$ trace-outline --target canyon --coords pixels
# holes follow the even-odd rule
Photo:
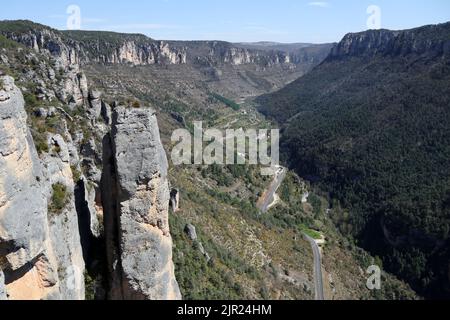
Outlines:
[[[338,44],[231,43],[222,41],[164,41],[137,34],[89,31],[61,31],[28,21],[0,21],[0,295],[0,299],[82,299],[141,300],[213,299],[314,299],[313,256],[310,245],[303,237],[304,230],[327,234],[322,261],[324,294],[326,299],[414,299],[418,296],[406,283],[387,272],[383,272],[384,287],[379,292],[366,289],[365,269],[381,259],[359,247],[349,231],[348,211],[315,184],[314,176],[299,169],[288,145],[298,123],[296,116],[300,117],[297,94],[307,103],[314,93],[318,110],[324,97],[334,94],[358,59],[386,61],[392,53],[428,57],[448,51],[448,43],[418,41],[418,33],[378,31],[348,35]],[[207,126],[227,130],[245,128],[265,129],[277,127],[282,129],[283,160],[289,166],[277,191],[277,203],[263,215],[256,207],[257,201],[271,181],[261,175],[261,167],[245,164],[237,166],[174,165],[167,157],[173,147],[172,133],[179,128],[194,133],[194,124],[200,120]],[[445,73],[445,65],[432,66],[435,77]],[[363,71],[374,66],[363,64]]]
[[[290,70],[293,78],[322,59],[312,54],[298,52],[294,54],[279,51],[267,52],[236,47],[226,42],[189,43],[156,41],[141,35],[86,32],[63,32],[26,21],[0,22],[2,72],[15,75],[18,85],[12,77],[0,74],[1,147],[0,210],[0,297],[13,300],[46,299],[80,300],[85,299],[181,299],[181,293],[175,277],[172,259],[172,242],[169,225],[169,205],[171,192],[168,179],[168,161],[160,136],[156,111],[149,107],[132,107],[122,101],[108,99],[94,86],[85,72],[91,65],[104,66],[189,65],[192,71],[220,75],[218,68],[238,68],[242,65],[251,66],[258,73],[270,72],[271,68]],[[257,84],[248,79],[243,79],[247,86],[257,88]]]

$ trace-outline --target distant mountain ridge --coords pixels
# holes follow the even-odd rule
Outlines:
[[[184,51],[178,51],[171,48],[164,41],[156,41],[143,35],[135,34],[123,34],[111,32],[83,31],[59,31],[46,26],[23,20],[17,21],[0,21],[0,33],[9,39],[18,42],[39,52],[44,51],[48,52],[59,59],[62,65],[75,64],[85,64],[93,62],[103,63],[120,64],[130,63],[135,65],[152,64],[180,64],[184,63],[185,55]]]
[[[17,21],[0,21],[0,33],[8,38],[38,50],[47,50],[56,55],[64,55],[66,60],[68,56],[80,64],[94,62],[116,64],[130,63],[137,65],[166,64],[180,64],[206,62],[216,65],[223,64],[239,65],[244,64],[256,64],[262,67],[270,67],[274,65],[295,65],[306,62],[320,62],[328,53],[332,45],[323,45],[310,51],[302,50],[310,47],[306,45],[292,51],[285,46],[279,48],[273,46],[273,50],[262,50],[261,46],[247,47],[222,41],[159,41],[140,34],[128,34],[99,31],[60,31],[25,20]]]
[[[284,43],[272,42],[263,41],[259,42],[245,42],[235,43],[233,44],[239,47],[251,49],[266,50],[275,50],[289,52],[294,52],[304,48],[321,46],[324,44],[301,43]]]
[[[307,63],[316,64],[323,60],[328,54],[332,46],[331,44],[315,45],[306,46],[299,48],[293,48],[288,45],[283,46],[265,47],[237,44],[221,41],[168,41],[172,46],[179,49],[184,48],[187,53],[187,61],[192,63],[208,61],[213,64],[229,64],[234,65],[251,64],[255,64],[261,67],[270,67],[276,65],[294,66]]]
[[[347,34],[342,41],[333,48],[328,58],[330,60],[342,57],[361,56],[367,56],[371,57],[379,55],[402,56],[413,54],[421,55],[422,54],[439,56],[444,54],[446,55],[450,54],[450,23],[433,25],[402,31],[392,31],[384,29],[380,30],[371,30],[364,32]]]

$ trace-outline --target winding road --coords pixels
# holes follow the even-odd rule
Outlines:
[[[257,203],[257,207],[260,211],[262,213],[266,213],[269,209],[271,204],[274,202],[275,198],[275,194],[281,185],[286,176],[287,170],[286,168],[280,167],[275,174],[275,176],[269,187],[263,194],[260,198]]]
[[[309,242],[310,242],[313,252],[314,258],[314,271],[315,293],[315,300],[324,300],[323,279],[321,264],[321,255],[320,250],[318,245],[314,239],[305,234],[304,235],[305,239]]]
[[[280,167],[276,173],[274,178],[269,187],[263,194],[260,198],[257,203],[257,207],[261,213],[266,213],[269,209],[275,198],[275,194],[281,185],[286,176],[287,170],[286,168]],[[316,241],[312,238],[305,234],[304,235],[305,239],[310,243],[313,251],[314,261],[314,272],[315,294],[315,300],[324,300],[323,279],[322,270],[321,255],[319,247]]]

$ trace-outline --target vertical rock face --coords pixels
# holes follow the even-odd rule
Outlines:
[[[446,37],[441,38],[437,37],[433,38],[432,34],[445,34],[448,30],[450,23],[445,23],[431,26],[426,26],[409,30],[397,31],[383,30],[369,30],[364,32],[347,34],[332,50],[327,60],[345,59],[351,57],[373,57],[378,55],[389,56],[405,56],[413,54],[425,57],[438,57],[443,55],[448,56],[450,53],[450,40]]]
[[[61,68],[68,69],[74,66],[92,62],[119,64],[149,65],[156,64],[186,64],[186,53],[183,48],[177,49],[173,48],[166,42],[154,40],[142,35],[122,35],[118,42],[107,35],[104,39],[97,33],[86,31],[71,31],[61,32],[45,26],[27,21],[16,21],[16,24],[22,28],[22,32],[14,32],[7,30],[0,30],[3,35],[12,40],[20,43],[30,48],[37,52],[48,54],[54,58],[57,68]]]
[[[104,212],[111,218],[106,223],[105,230],[117,230],[116,236],[107,239],[109,263],[112,269],[111,290],[110,295],[111,299],[149,299],[153,300],[174,299],[180,299],[181,295],[174,274],[174,268],[172,260],[172,240],[169,232],[168,211],[170,195],[167,177],[167,170],[168,164],[165,152],[160,140],[159,130],[155,114],[152,109],[133,109],[118,107],[113,110],[113,121],[110,141],[112,148],[111,159],[114,165],[109,168],[111,177],[104,177],[104,184],[114,185],[114,190],[105,193],[115,197],[105,209],[112,212]]]
[[[5,286],[5,280],[3,271],[0,268],[0,301],[8,299],[7,298]]]
[[[73,179],[70,167],[68,149],[62,136],[51,137],[49,144],[59,147],[58,157],[44,155],[41,163],[26,123],[27,118],[22,95],[11,77],[3,77],[2,80],[6,99],[0,103],[0,298],[15,299],[84,299],[84,262],[82,256],[79,236],[77,214],[71,200],[59,215],[48,215],[48,202],[52,196],[52,184],[60,183],[67,187],[69,200],[73,197]]]
[[[80,58],[78,54],[80,48],[77,43],[72,42],[69,44],[65,43],[60,33],[55,30],[48,28],[38,24],[34,24],[33,27],[28,26],[29,30],[26,32],[21,33],[7,32],[3,34],[12,40],[23,44],[31,48],[37,52],[47,53],[54,57],[58,68],[65,68],[80,63]],[[26,26],[26,22],[22,22]]]
[[[5,31],[0,21],[0,32],[8,38],[29,47],[27,59],[34,62],[43,60],[38,69],[28,72],[23,78],[36,84],[36,97],[41,101],[58,102],[55,107],[42,106],[32,111],[43,132],[39,131],[39,156],[28,128],[23,96],[10,77],[0,77],[0,299],[55,299],[76,300],[85,298],[84,274],[87,264],[87,272],[96,283],[95,296],[102,299],[105,295],[102,278],[110,276],[110,297],[114,299],[181,299],[172,264],[172,242],[169,231],[168,210],[170,195],[167,178],[167,159],[161,143],[156,118],[152,110],[116,108],[115,110],[101,99],[101,93],[91,89],[81,66],[92,61],[141,65],[150,64],[186,64],[186,54],[183,48],[174,49],[170,44],[140,36],[126,36],[118,42],[101,41],[83,41],[72,39],[66,34],[43,26],[22,21],[17,23],[21,32]],[[108,273],[104,274],[105,239]],[[79,116],[73,116],[74,109],[87,111]],[[59,123],[50,131],[49,120]],[[100,139],[106,134],[102,151],[99,145]],[[84,121],[82,130],[77,130],[78,121]],[[0,61],[8,63],[8,58],[2,54]],[[75,39],[83,38],[86,34],[81,32]],[[31,128],[34,134],[38,128]]]
[[[55,254],[58,267],[58,273],[61,299],[66,300],[83,300],[85,296],[84,277],[84,268],[85,268],[80,238],[78,218],[75,204],[74,193],[74,184],[72,172],[70,165],[70,157],[68,148],[64,138],[59,135],[49,136],[49,145],[59,150],[57,156],[48,154],[43,156],[42,161],[45,171],[48,198],[51,200],[52,192],[52,186],[56,184],[64,185],[67,191],[68,200],[64,209],[56,214],[49,212],[48,217],[51,243]]]
[[[92,91],[90,92],[89,93],[89,103],[90,111],[93,115],[96,118],[100,117],[102,109],[102,106],[101,93],[97,91]]]
[[[10,77],[3,77],[4,90],[8,98],[0,104],[0,268],[3,273],[3,286],[9,299],[36,299],[57,298],[59,294],[56,263],[50,241],[47,220],[47,198],[44,185],[42,168],[30,134],[26,124],[26,116],[22,95]]]

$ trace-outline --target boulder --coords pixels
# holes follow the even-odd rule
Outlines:
[[[54,107],[50,107],[48,110],[47,116],[50,117],[55,117],[56,115],[56,108]]]
[[[200,242],[197,243],[197,244],[199,252],[204,256],[207,262],[208,262],[212,259],[211,258],[209,254],[204,248],[203,244]]]
[[[193,224],[189,224],[185,226],[185,232],[191,241],[196,241],[198,239],[195,226],[191,225]]]
[[[179,210],[180,193],[178,189],[172,189],[170,193],[170,204],[174,213],[178,212]]]
[[[47,118],[48,114],[48,111],[44,108],[38,108],[34,113],[36,117],[45,118]]]

